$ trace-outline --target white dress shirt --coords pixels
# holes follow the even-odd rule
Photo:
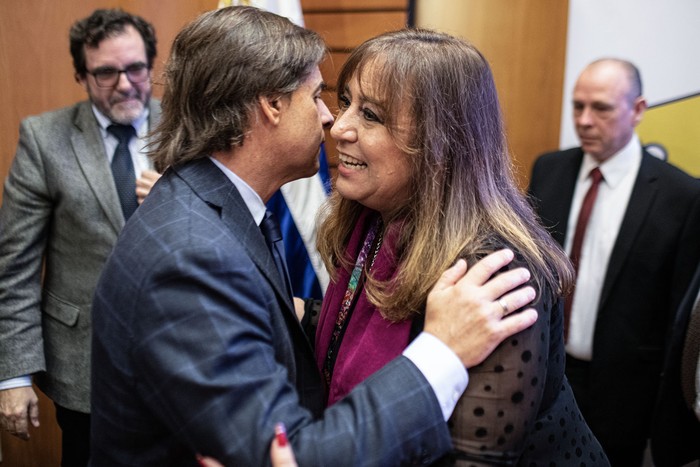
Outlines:
[[[628,204],[641,162],[641,145],[638,138],[635,134],[623,149],[600,165],[592,156],[585,154],[578,176],[568,222],[565,249],[570,254],[577,221],[583,200],[591,184],[590,173],[593,168],[599,167],[603,176],[582,244],[575,290],[573,298],[566,349],[567,353],[578,359],[590,361],[592,357],[593,338],[601,294],[611,254]]]
[[[132,157],[132,161],[136,178],[138,179],[144,170],[152,170],[152,165],[147,155],[146,145],[147,143],[146,136],[149,130],[148,123],[149,110],[147,106],[143,113],[139,118],[131,123],[136,132],[136,138],[132,138],[129,144],[129,149]],[[93,105],[92,109],[99,125],[109,163],[111,164],[118,141],[117,137],[107,131],[107,127],[114,123],[105,116]]]

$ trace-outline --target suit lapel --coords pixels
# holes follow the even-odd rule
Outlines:
[[[555,240],[564,248],[571,205],[583,154],[580,148],[549,154],[535,166],[529,195],[533,197],[533,203],[542,222]]]
[[[103,140],[89,101],[85,101],[78,106],[74,120],[74,130],[70,138],[74,154],[87,182],[114,229],[118,234],[124,225],[124,219],[121,211],[120,204],[105,151]]]
[[[255,223],[253,218],[239,193],[231,181],[207,158],[203,158],[177,168],[176,172],[192,189],[197,195],[220,212],[221,220],[245,248],[249,256],[273,287],[280,303],[285,303],[287,311],[294,314],[295,320],[298,321],[285,287],[279,275],[271,253],[259,228]]]
[[[161,113],[160,101],[158,101],[151,99],[149,103],[149,112],[148,125],[149,133],[147,137],[147,145],[146,150],[151,149],[147,146],[152,142],[153,133],[160,121]],[[149,166],[153,169],[153,164],[151,159],[149,156]]]
[[[116,233],[120,232],[125,223],[108,160],[104,147],[104,142],[89,101],[84,101],[77,108],[73,121],[75,130],[70,137],[74,154],[87,182]],[[149,107],[149,130],[153,130],[160,120],[161,111],[158,101],[150,100]]]
[[[561,186],[565,187],[556,199],[553,215],[555,220],[556,218],[559,224],[553,233],[555,239],[564,249],[568,226],[568,222],[575,188],[583,157],[583,152],[579,150],[569,158],[563,159],[564,163],[560,174]]]
[[[619,232],[612,251],[601,295],[600,308],[602,308],[609,295],[635,240],[647,216],[649,210],[657,193],[658,188],[656,184],[657,177],[649,165],[649,158],[654,157],[643,151],[642,161]]]

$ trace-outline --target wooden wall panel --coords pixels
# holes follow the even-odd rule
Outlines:
[[[416,25],[442,30],[468,39],[478,47],[490,62],[498,88],[505,119],[509,141],[521,186],[525,187],[535,158],[541,153],[558,148],[565,61],[568,8],[568,0],[417,0]]]
[[[330,12],[358,10],[377,10],[382,11],[395,10],[406,11],[408,0],[300,0],[304,13],[316,11],[330,11]]]
[[[315,31],[322,35],[328,46],[332,50],[347,51],[358,45],[365,40],[384,32],[404,27],[406,23],[406,11],[388,11],[384,12],[351,12],[329,13],[304,13],[306,27]]]
[[[342,66],[350,54],[349,52],[331,52],[326,60],[321,63],[320,69],[329,91],[336,91],[337,77]]]

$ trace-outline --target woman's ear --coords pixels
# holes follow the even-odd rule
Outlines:
[[[279,122],[281,117],[281,105],[280,98],[278,97],[260,96],[258,99],[263,116],[271,123],[276,126]]]

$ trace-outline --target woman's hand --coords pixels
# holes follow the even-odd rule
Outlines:
[[[275,425],[275,436],[271,444],[270,453],[272,467],[297,467],[293,451],[287,439],[285,426],[282,422]],[[201,467],[225,467],[213,458],[208,457],[196,456]]]

